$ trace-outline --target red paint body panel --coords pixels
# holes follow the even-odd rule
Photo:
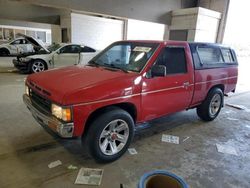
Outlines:
[[[222,85],[226,88],[224,88],[224,93],[228,93],[234,90],[235,90],[237,81],[238,73],[237,65],[232,67],[208,69],[198,70],[195,71],[195,86],[194,95],[192,103],[192,105],[198,104],[202,102],[205,99],[206,95],[211,88],[216,85]]]
[[[224,93],[232,92],[236,87],[238,72],[237,66],[232,66],[225,68],[215,68],[211,69],[195,70],[190,48],[188,42],[179,42],[171,41],[167,42],[151,41],[143,41],[148,42],[159,43],[159,47],[150,59],[144,68],[140,73],[131,72],[127,73],[120,71],[111,71],[101,67],[79,66],[75,66],[52,70],[41,73],[28,76],[26,84],[43,96],[50,99],[54,103],[64,106],[73,106],[74,136],[81,136],[84,132],[86,122],[89,116],[98,109],[106,106],[124,103],[132,104],[136,109],[137,116],[136,123],[143,122],[168,114],[190,108],[196,106],[202,102],[211,88],[216,85],[221,85],[225,88]],[[163,77],[146,78],[146,73],[152,66],[157,58],[162,49],[167,46],[179,46],[184,47],[187,66],[187,73],[181,74],[168,75]],[[51,94],[50,96],[45,94],[30,84],[33,83]]]

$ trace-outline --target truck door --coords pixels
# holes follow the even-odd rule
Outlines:
[[[193,66],[191,60],[192,60],[189,47],[185,45],[181,46],[165,46],[161,51],[158,57],[154,63],[154,65],[162,65],[166,67],[166,76],[160,77],[152,77],[149,71],[143,81],[142,88],[142,99],[143,119],[148,120],[167,114],[173,113],[187,108],[190,104],[192,98],[193,90]]]

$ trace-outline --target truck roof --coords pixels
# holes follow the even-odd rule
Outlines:
[[[182,43],[186,43],[190,45],[196,45],[194,44],[205,45],[213,46],[224,47],[230,47],[222,44],[216,43],[204,42],[200,42],[186,41],[182,41],[168,40],[164,41],[160,40],[125,40],[120,42],[135,42],[150,43],[155,43],[164,44],[169,42],[178,44]]]

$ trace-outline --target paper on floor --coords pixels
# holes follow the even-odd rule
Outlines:
[[[246,128],[250,128],[250,125],[246,125]]]
[[[138,154],[135,148],[128,148],[129,153],[132,155],[134,155]]]
[[[63,164],[62,163],[60,160],[56,160],[58,161],[51,162],[48,166],[49,168],[53,168],[58,166]]]
[[[77,177],[75,181],[75,184],[79,184],[92,185],[100,185],[101,183],[103,173],[103,169],[97,169],[85,168],[81,168],[78,173]]]
[[[234,108],[240,110],[246,110],[247,108],[246,107],[242,105],[230,104],[229,103],[227,104],[226,105]]]
[[[185,137],[187,138],[183,139],[183,142],[187,141],[190,137]]]
[[[162,142],[166,142],[170,143],[179,144],[179,137],[177,136],[167,135],[163,134],[161,140]]]
[[[70,165],[66,168],[70,170],[74,170],[78,169],[78,167],[73,165]]]
[[[216,145],[218,152],[228,154],[234,155],[238,156],[238,154],[235,148],[229,145],[217,144]]]

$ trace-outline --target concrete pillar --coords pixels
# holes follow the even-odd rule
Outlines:
[[[221,14],[218,12],[206,9],[199,7],[195,8],[183,9],[172,11],[172,20],[170,28],[170,39],[172,39],[176,40],[176,37],[181,37],[180,41],[181,40],[193,41],[200,42],[216,42],[217,38],[218,30],[221,17]]]
[[[52,36],[51,42],[54,43],[61,43],[62,41],[61,31],[61,27],[58,25],[51,25],[51,38]]]

